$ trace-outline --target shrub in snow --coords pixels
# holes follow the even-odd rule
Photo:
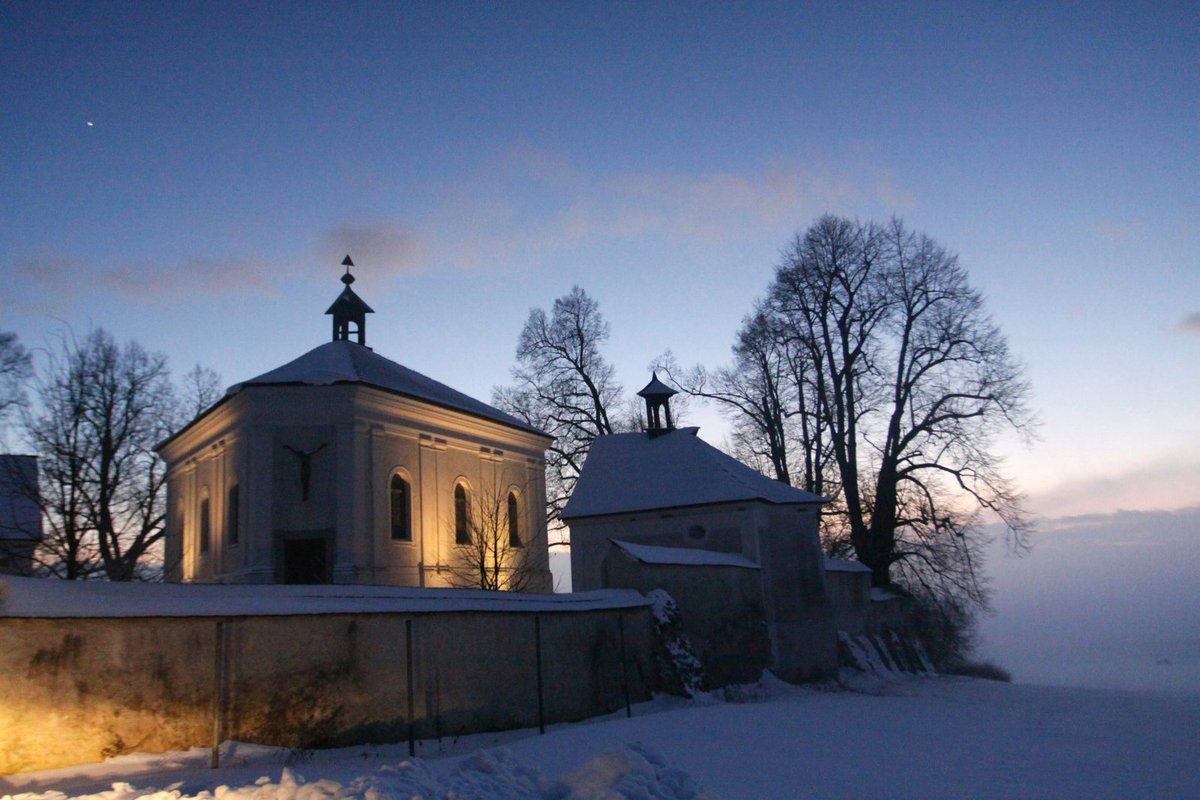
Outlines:
[[[912,632],[923,647],[928,659],[936,670],[943,670],[950,665],[967,661],[976,644],[977,622],[973,608],[962,598],[937,598],[927,595],[913,594],[910,621]]]
[[[703,666],[683,628],[681,615],[678,606],[668,593],[661,589],[654,589],[646,595],[651,601],[659,637],[660,651],[658,655],[662,688],[669,693],[693,697],[701,693],[704,682]]]
[[[949,674],[978,678],[1003,682],[1012,682],[1012,677],[1010,672],[1004,668],[992,662],[986,661],[970,661],[951,665],[943,671]]]

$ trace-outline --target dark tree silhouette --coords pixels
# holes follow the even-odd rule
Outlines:
[[[653,364],[673,386],[688,396],[713,401],[732,424],[731,443],[736,457],[785,483],[796,485],[820,495],[828,495],[837,487],[828,480],[831,460],[830,447],[823,416],[818,413],[813,377],[814,369],[806,354],[781,327],[781,319],[760,303],[752,314],[743,319],[733,347],[733,364],[710,372],[702,366],[681,370],[669,351]]]
[[[882,226],[826,216],[793,242],[777,272],[768,301],[786,333],[819,369],[814,372],[818,422],[827,428],[841,486],[845,539],[861,561],[872,569],[873,583],[883,587],[898,579],[910,589],[935,597],[957,597],[982,606],[987,600],[980,571],[981,511],[992,511],[1007,525],[1014,546],[1026,547],[1029,527],[1019,496],[1002,472],[993,448],[996,435],[1008,429],[1028,436],[1034,424],[1027,405],[1029,384],[956,258],[927,236],[908,231],[899,219]]]
[[[111,580],[126,581],[141,577],[139,570],[163,535],[165,468],[152,449],[178,422],[179,410],[164,355],[148,353],[134,341],[121,346],[104,329],[94,330],[82,341],[63,335],[56,350],[47,352],[45,365],[32,380],[37,409],[23,415],[24,437],[39,458],[41,481],[39,498],[48,530],[39,559],[44,569],[60,577],[76,579],[99,573]]]
[[[547,521],[556,523],[576,481],[594,437],[615,432],[609,413],[619,408],[622,388],[613,375],[613,369],[600,353],[609,336],[609,326],[600,313],[597,303],[577,286],[570,293],[555,300],[550,314],[536,307],[530,313],[520,335],[517,350],[517,364],[512,371],[514,385],[493,389],[493,404],[555,437],[547,456]]]
[[[907,230],[899,219],[882,226],[826,215],[789,244],[765,298],[743,322],[733,349],[733,364],[710,373],[702,368],[680,369],[667,354],[658,365],[680,391],[717,402],[732,421],[736,454],[781,479],[832,499],[821,532],[832,555],[854,555],[871,569],[875,586],[901,585],[940,618],[931,623],[967,635],[971,608],[986,606],[987,594],[981,564],[985,512],[995,513],[1007,526],[1013,547],[1027,547],[1030,527],[1018,493],[1003,474],[993,446],[997,435],[1007,430],[1028,437],[1035,425],[1027,405],[1029,385],[957,258],[927,236]]]
[[[181,379],[179,390],[179,417],[176,424],[180,427],[194,419],[222,398],[221,378],[218,372],[196,363]]]
[[[10,412],[22,403],[23,397],[22,385],[30,373],[30,357],[21,345],[15,333],[0,332],[0,423],[2,423]]]

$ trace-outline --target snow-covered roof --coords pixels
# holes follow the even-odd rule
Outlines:
[[[465,612],[512,612],[547,613],[642,607],[651,602],[634,590],[611,589],[571,594],[533,594],[474,590],[342,585],[243,585],[120,583],[96,581],[67,581],[45,578],[4,577],[0,582],[8,588],[0,602],[0,617],[45,618],[260,616],[284,616],[325,614],[430,613]]]
[[[565,519],[719,503],[756,500],[774,504],[802,504],[828,502],[825,498],[768,478],[705,442],[696,435],[698,428],[681,429],[651,437],[644,433],[609,434],[595,439],[570,499],[561,515]]]
[[[615,546],[642,563],[658,565],[711,566],[728,566],[752,569],[760,569],[760,565],[740,554],[700,549],[655,546],[630,543],[614,539],[609,539]]]
[[[226,394],[230,397],[248,386],[297,384],[302,385],[327,385],[339,383],[359,383],[421,400],[534,433],[545,434],[521,420],[498,409],[384,357],[361,345],[347,340],[326,342],[285,365],[230,387]]]
[[[827,557],[825,560],[825,567],[826,571],[854,572],[862,572],[869,573],[871,569],[858,561],[854,561]]]

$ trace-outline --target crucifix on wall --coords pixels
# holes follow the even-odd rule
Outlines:
[[[294,448],[289,445],[282,445],[299,459],[299,476],[302,501],[308,501],[310,493],[311,473],[311,462],[313,457],[327,446],[323,443],[317,447],[307,451]]]

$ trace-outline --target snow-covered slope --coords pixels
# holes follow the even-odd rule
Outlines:
[[[540,737],[527,731],[421,743],[418,760],[409,760],[405,745],[309,753],[225,745],[223,768],[207,770],[207,751],[152,757],[122,757],[104,765],[0,778],[0,792],[27,792],[25,800],[91,796],[108,800],[132,800],[136,797],[285,800],[445,798],[503,800],[538,798],[637,798],[669,800],[684,798],[912,798],[916,800],[1042,798],[1188,798],[1198,796],[1200,772],[1192,733],[1200,727],[1200,694],[1159,694],[1008,685],[965,679],[936,678],[875,685],[870,693],[797,688],[770,682],[743,691],[736,703],[710,698],[701,702],[659,701],[636,709],[636,716],[559,727]]]

